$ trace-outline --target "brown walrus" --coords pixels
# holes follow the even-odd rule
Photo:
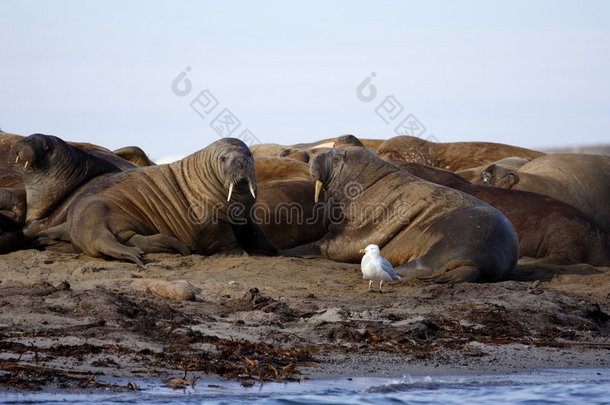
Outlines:
[[[575,207],[595,220],[598,225],[607,232],[610,232],[610,156],[601,155],[571,154],[550,154],[535,159],[516,170],[506,169],[493,165],[481,174],[477,184],[506,188],[516,190],[529,191],[553,197]]]
[[[113,151],[112,153],[118,156],[123,159],[128,161],[140,167],[143,167],[155,165],[155,163],[149,159],[148,155],[140,148],[136,146],[128,146]]]
[[[332,260],[357,263],[361,257],[359,250],[371,243],[382,247],[382,255],[397,267],[398,275],[431,279],[437,282],[492,281],[501,279],[515,264],[518,258],[518,238],[510,221],[496,209],[462,192],[425,181],[404,171],[361,148],[334,149],[322,154],[312,161],[310,170],[318,190],[324,186],[328,206],[328,232],[321,240],[286,251],[288,255],[319,255]]]
[[[410,136],[397,136],[386,141],[377,148],[377,155],[383,158],[405,162],[419,163],[428,166],[449,170],[454,172],[484,165],[504,158],[513,156],[517,157],[534,158],[545,155],[544,153],[532,150],[509,145],[485,142],[459,142],[441,143],[433,142]]]
[[[21,231],[25,218],[26,211],[25,194],[21,173],[6,168],[0,167],[0,253],[5,253],[22,248],[25,244],[25,240]]]
[[[514,226],[519,238],[519,248],[521,257],[541,258],[546,262],[561,264],[588,263],[595,266],[610,266],[610,239],[607,233],[600,229],[592,219],[570,205],[550,197],[530,192],[475,185],[451,172],[414,163],[390,162],[420,178],[465,192],[495,207],[505,214]]]
[[[22,224],[25,222],[26,214],[26,203],[25,190],[23,182],[23,177],[21,173],[12,169],[0,167],[0,213],[11,220],[18,224]]]
[[[323,203],[314,203],[314,194],[308,165],[302,162],[283,158],[264,157],[255,159],[258,191],[257,200],[253,208],[253,215],[255,220],[262,228],[271,241],[280,249],[287,249],[317,240],[323,236],[326,232],[323,221]]]
[[[341,138],[347,136],[354,136],[352,135],[342,135],[342,136],[330,138],[323,139],[315,142],[307,143],[303,143],[297,144],[290,146],[293,148],[302,149],[306,150],[320,148],[333,148],[335,143]],[[369,148],[376,149],[386,141],[382,139],[356,138],[365,146]]]
[[[119,172],[119,168],[112,163],[80,148],[69,144],[57,137],[40,134],[35,134],[24,138],[13,144],[11,151],[11,159],[14,159],[14,167],[18,167],[22,173],[27,203],[27,212],[23,232],[26,237],[33,238],[41,231],[65,221],[66,215],[66,204],[62,205],[64,209],[56,209],[74,192],[93,179],[103,174]]]
[[[69,144],[86,151],[100,158],[108,161],[123,170],[129,169],[138,166],[118,156],[108,149],[98,145],[82,142],[66,142]],[[0,132],[0,167],[13,167],[13,162],[14,156],[12,155],[11,148],[15,143],[25,138],[25,136]],[[36,135],[43,135],[41,134],[33,134]]]
[[[197,152],[171,164],[138,168],[113,175],[90,190],[74,202],[70,209],[67,224],[47,231],[46,236],[53,238],[67,238],[79,249],[90,256],[107,256],[140,264],[144,253],[157,252],[204,253],[245,254],[245,251],[275,254],[276,249],[249,215],[255,200],[256,179],[253,158],[248,148],[242,141],[232,138],[223,138]]]

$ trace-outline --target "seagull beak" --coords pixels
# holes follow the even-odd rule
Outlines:
[[[366,251],[365,249],[361,249],[360,251],[359,249],[359,253],[363,254],[367,252]]]

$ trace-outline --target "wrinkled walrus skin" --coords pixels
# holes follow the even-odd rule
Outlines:
[[[425,180],[456,189],[474,196],[500,210],[510,220],[518,234],[521,257],[535,258],[547,263],[566,264],[586,263],[596,266],[610,266],[610,236],[596,225],[594,220],[570,205],[550,197],[531,192],[476,185],[470,183],[456,174],[451,172],[414,163],[390,162],[407,171]]]
[[[545,153],[510,145],[486,142],[453,142],[447,143],[433,142],[411,136],[397,136],[386,141],[377,148],[377,155],[383,158],[391,158],[405,162],[412,162],[455,172],[473,168],[509,157],[537,158]]]
[[[246,251],[273,254],[277,250],[263,232],[249,217],[249,209],[254,202],[256,179],[252,155],[246,145],[238,139],[224,138],[193,154],[171,164],[138,168],[113,175],[76,200],[70,209],[66,228],[61,227],[47,231],[48,237],[63,237],[67,230],[69,240],[79,249],[91,256],[106,256],[142,264],[142,254],[155,252],[178,252],[185,255],[191,251],[208,255],[216,253],[242,254]]]
[[[329,219],[328,233],[320,241],[285,251],[286,255],[319,255],[332,260],[346,262],[358,262],[361,257],[359,250],[370,244],[376,244],[382,248],[382,255],[394,265],[399,275],[427,279],[438,282],[493,281],[502,279],[514,266],[518,258],[518,240],[513,226],[504,215],[494,208],[464,193],[422,180],[360,148],[334,149],[320,155],[311,163],[312,178],[323,185],[333,218]]]
[[[506,169],[492,165],[481,174],[477,184],[538,193],[552,197],[571,205],[578,209],[595,220],[598,225],[607,232],[610,232],[610,156],[585,154],[564,153],[546,155],[535,159],[516,170]]]

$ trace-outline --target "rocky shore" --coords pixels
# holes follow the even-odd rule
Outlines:
[[[144,266],[77,255],[25,250],[0,256],[0,385],[9,389],[138,389],[137,383],[109,384],[115,376],[125,381],[146,378],[179,389],[207,379],[232,379],[249,385],[267,382],[354,376],[398,376],[403,375],[489,373],[530,370],[541,367],[610,367],[610,269],[585,265],[557,266],[522,260],[506,281],[484,284],[432,284],[412,279],[388,284],[382,294],[368,292],[358,265],[288,257],[210,257],[161,254],[148,255]]]

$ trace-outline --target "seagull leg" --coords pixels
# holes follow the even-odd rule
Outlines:
[[[382,288],[383,280],[380,280],[379,289],[379,293],[382,293]]]
[[[369,280],[369,286],[368,290],[370,293],[371,289],[371,288],[373,280]]]

